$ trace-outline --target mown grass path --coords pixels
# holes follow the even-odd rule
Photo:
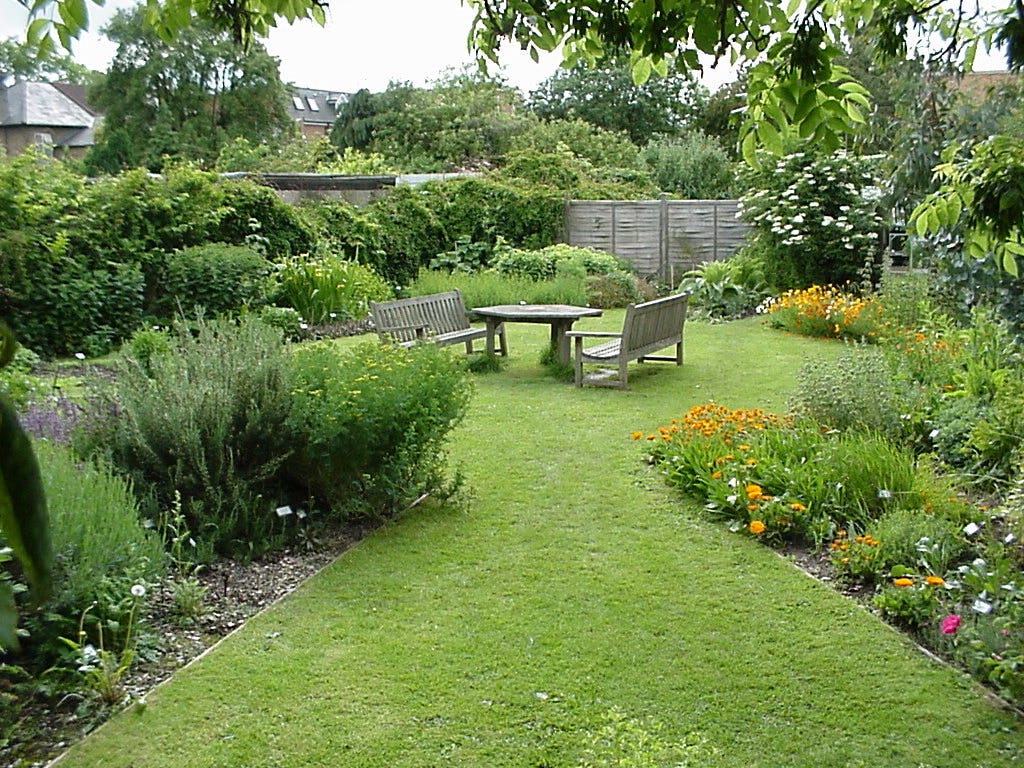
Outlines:
[[[192,667],[72,750],[61,766],[188,766],[575,767],[609,712],[616,712],[653,739],[677,741],[694,732],[718,753],[701,766],[1010,766],[1024,759],[1024,733],[1018,720],[995,707],[963,676],[928,659],[874,617],[754,542],[706,522],[644,467],[631,431],[652,430],[700,401],[782,410],[804,359],[833,354],[837,347],[768,331],[751,321],[726,325],[689,325],[685,367],[654,364],[630,377],[632,391],[580,390],[545,377],[535,362],[547,328],[511,326],[512,361],[508,371],[480,377],[471,413],[452,441],[452,460],[465,471],[474,498],[467,509],[424,507],[379,531]],[[622,313],[609,313],[583,327],[615,329]]]

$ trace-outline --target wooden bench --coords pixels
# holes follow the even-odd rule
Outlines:
[[[575,383],[578,388],[584,384],[583,368],[585,364],[617,365],[618,379],[590,377],[587,382],[600,386],[613,386],[628,390],[628,375],[627,366],[630,361],[668,361],[683,365],[683,334],[689,295],[683,293],[627,307],[622,333],[579,331],[571,331],[566,334],[575,341]],[[603,338],[609,340],[587,350],[582,347],[585,338]],[[676,350],[673,356],[651,354],[674,345]]]
[[[474,340],[487,338],[487,329],[483,327],[472,328],[460,291],[455,290],[448,292],[384,302],[370,302],[370,318],[381,340],[395,341],[405,348],[419,342],[430,342],[442,345],[464,343],[467,354],[472,353]],[[501,355],[508,355],[504,326],[496,328]]]

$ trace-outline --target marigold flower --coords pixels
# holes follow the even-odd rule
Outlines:
[[[941,631],[943,634],[950,635],[955,634],[962,622],[962,618],[958,615],[954,614],[944,618],[941,624]]]
[[[642,431],[636,431],[632,433],[632,439],[634,440],[638,440],[642,438],[644,436]]]
[[[913,579],[905,577],[893,579],[893,584],[898,587],[908,587],[913,586],[914,582]]]
[[[749,484],[745,487],[745,491],[749,499],[754,500],[758,500],[762,495],[762,490],[761,486],[754,484]]]
[[[759,508],[757,504],[755,502],[754,504],[749,504],[746,508],[750,511],[755,511]]]
[[[716,480],[718,480],[722,478],[722,472],[716,470],[716,471],[712,473],[711,477]]]
[[[941,586],[945,584],[944,578],[936,575],[928,575],[925,580],[928,585],[935,586]]]
[[[759,520],[755,520],[750,523],[749,528],[751,532],[756,535],[759,535],[765,532],[766,528],[765,524]]]
[[[790,505],[791,509],[797,512],[801,512],[806,511],[807,507],[803,504],[799,502],[792,502]]]

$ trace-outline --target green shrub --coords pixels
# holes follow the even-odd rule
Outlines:
[[[391,515],[422,493],[437,489],[442,483],[444,438],[464,417],[472,390],[463,359],[451,350],[432,345],[419,345],[409,350],[390,345],[364,344],[342,354],[326,342],[296,350],[291,361],[295,405],[288,424],[289,433],[301,436],[289,465],[296,482],[306,485],[309,495],[338,518]]]
[[[658,139],[649,143],[642,151],[641,157],[648,167],[655,184],[663,191],[685,199],[722,199],[731,197],[735,174],[727,154],[716,139],[699,133],[690,133],[682,137]]]
[[[587,276],[586,281],[587,305],[604,309],[622,307],[654,298],[654,288],[631,272],[618,270],[603,274]]]
[[[199,306],[210,315],[232,314],[244,307],[257,308],[266,303],[272,264],[249,247],[217,243],[187,248],[169,255],[166,260],[161,285],[164,294],[153,309],[162,317],[170,318],[177,312],[191,313]]]
[[[292,307],[309,323],[316,325],[332,322],[366,318],[370,301],[382,301],[392,297],[391,287],[369,267],[338,257],[328,257],[314,260],[300,257],[287,261],[279,272],[275,300],[277,304]]]
[[[444,251],[452,248],[461,234],[470,237],[469,233],[447,232],[436,209],[442,202],[434,199],[439,195],[433,184],[421,189],[401,187],[370,205],[369,213],[379,230],[379,256],[374,260],[367,260],[379,274],[396,286],[408,286],[415,278],[420,268],[426,266],[431,258]]]
[[[6,302],[7,319],[19,340],[45,357],[66,356],[80,352],[92,357],[105,354],[140,325],[143,314],[143,277],[138,265],[112,263],[101,269],[89,269],[68,255],[35,254],[25,257],[23,265],[29,278],[14,287]]]
[[[628,265],[615,255],[594,249],[563,244],[555,244],[537,250],[517,249],[510,249],[503,252],[493,261],[492,267],[501,274],[508,276],[525,277],[536,280],[553,279],[558,274],[577,274],[581,277],[589,275],[603,275],[628,271]]]
[[[31,371],[39,363],[40,359],[38,355],[26,347],[19,344],[12,359],[7,365],[0,369],[0,393],[16,406],[22,406],[42,392],[43,386],[39,379],[31,375]]]
[[[684,278],[679,285],[679,291],[689,292],[691,296],[690,303],[691,307],[712,317],[725,319],[738,317],[752,313],[767,294],[762,271],[759,264],[750,259],[738,256],[725,261],[709,261],[685,273]]]
[[[426,184],[423,189],[424,200],[442,228],[447,242],[453,242],[460,237],[467,237],[470,241],[494,243],[499,236],[512,246],[526,248],[541,248],[556,242],[562,229],[564,216],[564,195],[549,187],[521,182],[472,177]]]
[[[878,207],[878,190],[872,159],[849,156],[843,153],[825,156],[799,152],[773,160],[767,160],[757,169],[749,169],[739,183],[749,191],[741,199],[743,219],[754,225],[753,239],[768,257],[764,259],[767,281],[778,289],[800,288],[816,285],[857,283],[862,277],[866,263],[871,269],[873,278],[880,256],[878,237],[882,222]]]
[[[871,347],[858,346],[851,348],[834,360],[816,361],[805,364],[799,373],[797,389],[791,401],[791,409],[796,413],[806,415],[831,428],[840,430],[861,429],[899,438],[902,432],[900,401],[883,352]]]
[[[137,330],[129,340],[123,351],[142,367],[147,374],[152,375],[154,360],[167,355],[171,352],[171,336],[169,330],[158,326]]]
[[[280,332],[252,316],[238,322],[197,320],[176,325],[168,354],[150,358],[147,368],[129,356],[121,362],[107,409],[98,415],[98,428],[83,440],[92,451],[107,456],[115,466],[133,479],[137,491],[167,509],[179,491],[188,527],[203,546],[221,551],[261,551],[278,543],[283,532],[273,512],[283,494],[278,471],[296,443],[286,427],[291,403],[286,374],[287,360]]]
[[[362,259],[370,263],[379,258],[382,252],[381,227],[367,208],[359,208],[346,201],[333,198],[326,198],[313,202],[304,202],[296,209],[303,220],[316,233],[316,256],[346,257],[355,260]]]

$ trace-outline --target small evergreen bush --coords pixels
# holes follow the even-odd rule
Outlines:
[[[159,316],[169,318],[180,310],[190,314],[200,307],[210,316],[235,313],[243,307],[258,308],[267,303],[269,280],[273,265],[249,247],[215,243],[181,250],[167,256],[160,286],[164,294],[153,309]]]

